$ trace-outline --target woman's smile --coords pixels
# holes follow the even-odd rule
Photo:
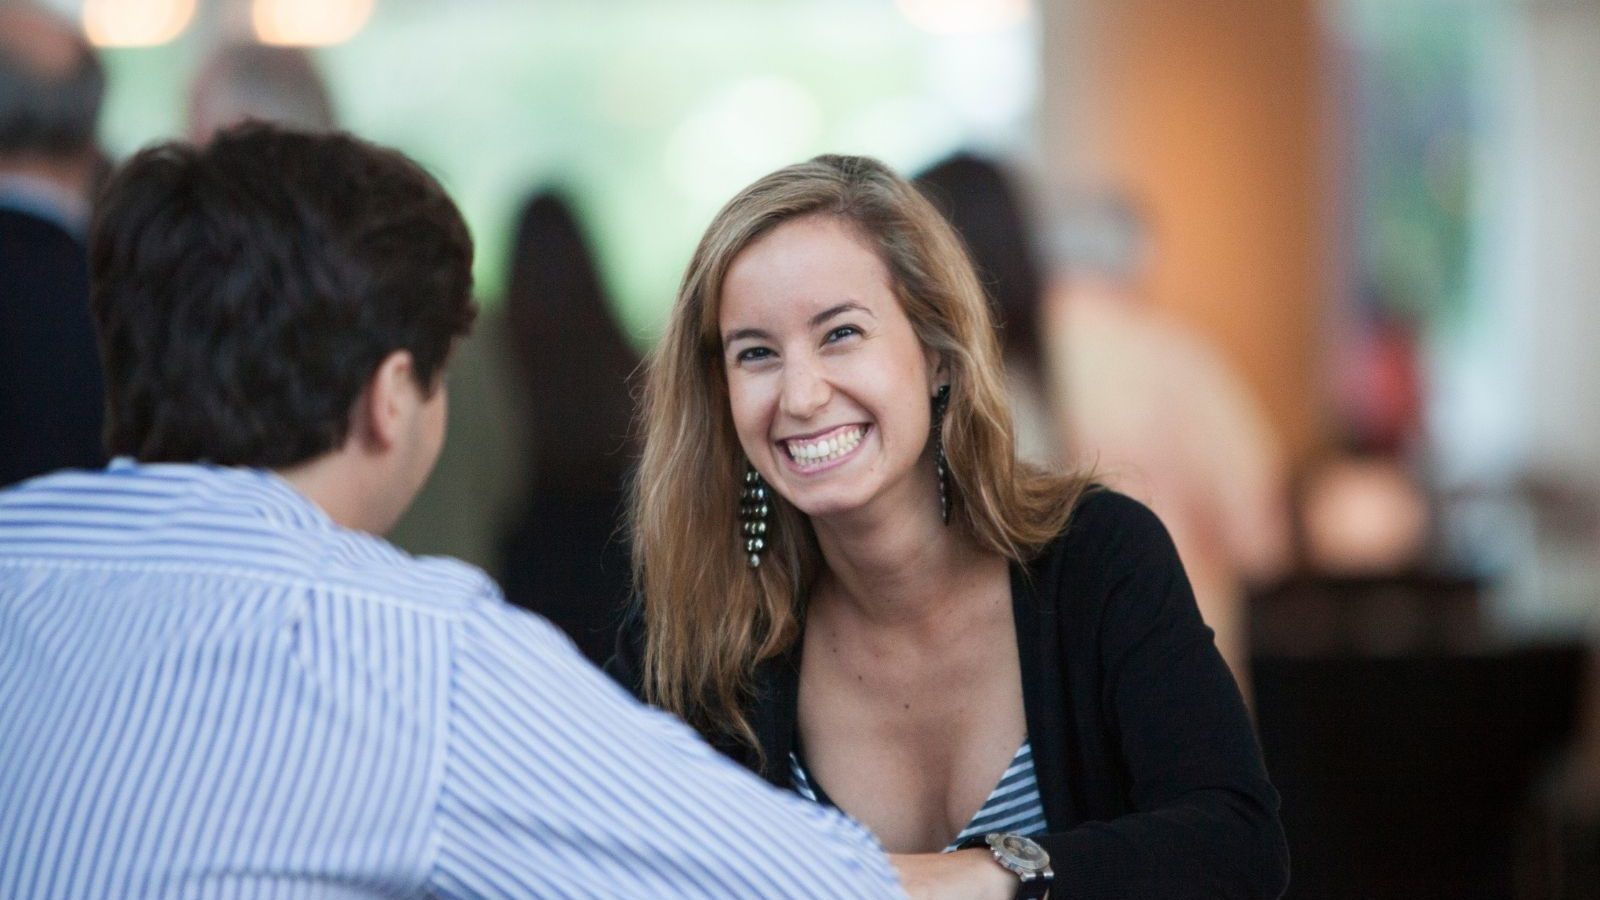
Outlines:
[[[853,457],[872,427],[863,423],[836,427],[815,434],[784,439],[777,441],[792,469],[802,474],[813,474],[834,468]]]

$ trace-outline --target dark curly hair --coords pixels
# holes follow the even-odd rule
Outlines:
[[[174,142],[143,149],[114,174],[103,194],[91,232],[91,304],[98,328],[107,381],[107,445],[111,452],[145,461],[205,461],[225,465],[284,467],[317,457],[345,442],[354,403],[381,360],[397,349],[411,352],[419,386],[432,392],[454,341],[468,331],[477,310],[471,298],[472,243],[464,221],[438,182],[404,155],[341,133],[310,134],[250,123],[221,133],[205,148]]]

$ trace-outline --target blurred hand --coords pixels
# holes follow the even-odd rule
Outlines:
[[[899,873],[904,888],[912,900],[1013,900],[1019,885],[1018,877],[998,864],[988,850],[979,848],[946,853],[908,854],[890,854],[890,860]]]

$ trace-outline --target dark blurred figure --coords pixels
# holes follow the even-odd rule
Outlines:
[[[106,80],[100,61],[71,23],[25,3],[0,4],[0,486],[59,468],[100,466],[104,461],[102,377],[93,326],[89,314],[86,233],[90,212],[90,195],[102,164],[94,136]]]
[[[928,168],[915,181],[953,225],[966,244],[975,267],[989,297],[997,323],[1013,409],[1019,456],[1043,464],[1056,466],[1066,461],[1066,448],[1056,399],[1050,396],[1053,377],[1041,333],[1045,286],[1023,200],[1003,171],[991,161],[960,152]]]
[[[530,399],[532,470],[526,502],[502,544],[501,582],[509,600],[544,615],[564,629],[591,660],[602,663],[614,649],[616,624],[628,591],[629,554],[619,527],[628,470],[635,455],[631,435],[632,401],[627,382],[640,360],[613,318],[594,260],[568,202],[554,193],[539,193],[524,205],[515,239],[505,310],[515,359]]]
[[[267,121],[306,131],[327,131],[335,128],[336,118],[326,85],[305,48],[232,43],[219,46],[201,63],[191,83],[187,113],[187,136],[192,142],[204,144],[219,130],[248,120]]]

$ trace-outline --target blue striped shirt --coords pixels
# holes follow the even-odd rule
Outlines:
[[[411,558],[375,537],[340,528],[286,482],[265,471],[117,462],[104,472],[60,472],[0,494],[0,898],[198,897],[903,897],[877,842],[855,823],[764,785],[705,746],[675,718],[639,706],[588,664],[552,625],[507,606],[485,575],[453,560]]]

